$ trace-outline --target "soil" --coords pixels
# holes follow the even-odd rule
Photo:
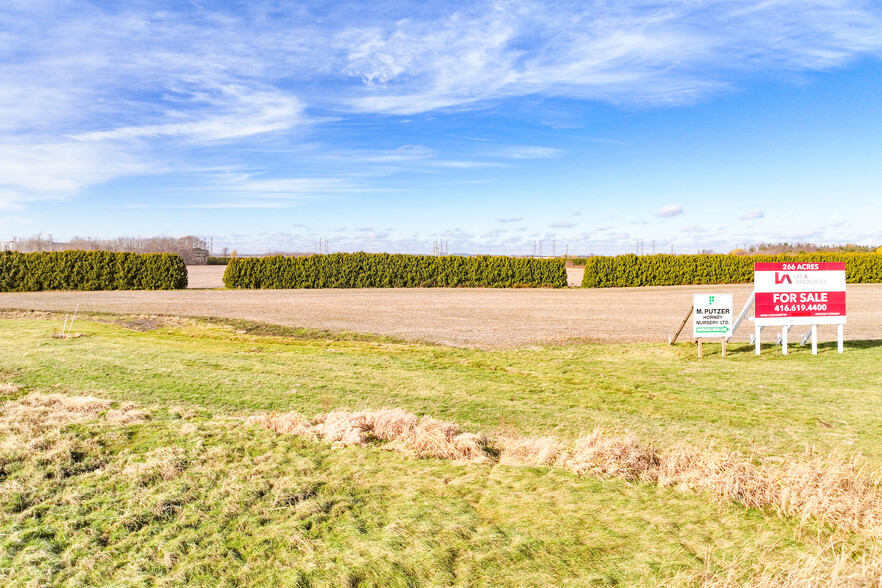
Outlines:
[[[340,290],[215,290],[7,293],[0,293],[0,309],[72,312],[78,303],[80,312],[105,312],[132,315],[216,316],[321,330],[373,333],[411,340],[432,342],[446,345],[492,349],[578,341],[615,342],[665,342],[677,330],[691,306],[693,293],[733,293],[735,311],[739,312],[752,291],[752,284],[740,285],[594,289],[376,289]],[[848,285],[848,323],[845,328],[846,340],[882,340],[882,285]],[[753,325],[746,319],[735,334],[734,341],[747,341]],[[835,326],[822,326],[819,330],[820,341],[835,340]],[[686,326],[680,340],[687,340],[691,332],[691,320]],[[802,336],[802,329],[793,328],[791,342]],[[764,340],[774,340],[775,334],[764,334]]]

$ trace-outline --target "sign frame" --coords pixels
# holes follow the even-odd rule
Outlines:
[[[817,331],[819,325],[837,325],[838,352],[843,353],[843,336],[844,326],[847,322],[845,262],[758,262],[754,264],[754,305],[755,353],[760,355],[760,333],[766,326],[778,326],[782,328],[780,337],[783,355],[788,355],[788,332],[794,326],[811,326],[812,354],[817,354]]]
[[[702,338],[720,338],[722,342],[722,355],[726,357],[726,343],[733,331],[733,295],[716,293],[710,294],[700,293],[702,294],[693,294],[693,337],[698,343],[698,357],[702,357]]]

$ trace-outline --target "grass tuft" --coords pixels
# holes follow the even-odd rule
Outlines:
[[[0,383],[0,395],[13,395],[19,392],[19,388],[15,384],[9,383]]]
[[[342,410],[332,411],[309,420],[296,413],[266,414],[250,417],[248,421],[262,425],[279,433],[310,436],[341,446],[351,446],[368,445],[376,441],[393,442],[393,446],[410,450],[421,456],[470,461],[489,461],[491,456],[487,451],[488,440],[484,435],[464,432],[454,423],[427,417],[419,418],[401,409],[384,409],[386,410],[353,412]]]

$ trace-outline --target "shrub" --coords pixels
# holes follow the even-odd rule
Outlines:
[[[184,260],[176,254],[141,254],[101,251],[71,251],[58,252],[24,253],[10,251],[0,252],[0,291],[11,292],[58,290],[161,290],[186,288],[188,276]]]
[[[231,258],[229,257],[206,257],[206,265],[227,265]]]
[[[227,288],[259,289],[264,288],[371,288],[397,287],[566,287],[567,279],[563,261],[495,256],[463,257],[449,256],[445,257],[393,254],[371,254],[360,252],[298,257],[235,258],[230,260],[224,275],[224,282]]]
[[[846,279],[848,283],[882,283],[882,258],[873,254],[863,253],[809,253],[797,255],[786,254],[745,256],[725,255],[665,255],[638,256],[631,254],[608,257],[592,257],[587,262],[582,287],[625,287],[747,283],[753,282],[754,262],[846,262]]]

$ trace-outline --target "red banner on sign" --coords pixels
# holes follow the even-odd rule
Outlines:
[[[827,317],[846,316],[845,269],[845,262],[799,262],[785,263],[756,263],[754,278],[755,300],[755,318],[800,317]]]
[[[768,271],[778,271],[776,272],[789,271],[845,271],[845,262],[794,262],[790,263],[774,262],[762,262],[754,264],[755,272]]]
[[[755,316],[759,318],[786,317],[835,316],[846,316],[846,299],[845,292],[836,292],[759,292],[755,294]]]

